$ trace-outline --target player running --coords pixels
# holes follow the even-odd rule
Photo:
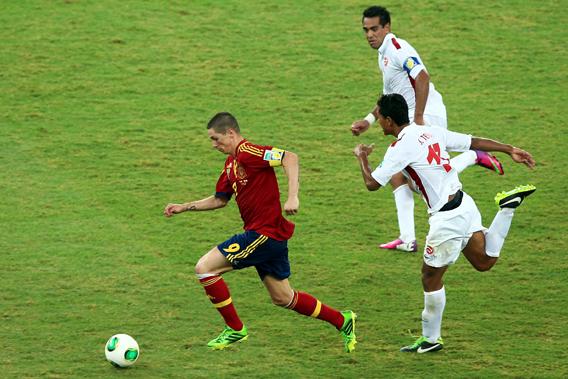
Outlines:
[[[213,248],[196,263],[195,272],[207,295],[226,323],[225,328],[219,336],[208,343],[211,349],[223,349],[236,342],[248,339],[247,329],[237,314],[228,288],[221,275],[232,270],[254,266],[268,291],[274,304],[325,321],[335,326],[343,338],[345,351],[353,352],[356,343],[355,326],[356,314],[351,311],[339,311],[321,302],[310,294],[292,289],[288,280],[290,273],[287,242],[294,232],[294,224],[283,218],[279,190],[274,167],[282,166],[288,179],[288,198],[284,206],[285,212],[290,215],[297,214],[299,207],[299,167],[297,154],[274,147],[252,144],[242,136],[236,118],[229,113],[217,113],[207,125],[208,133],[214,149],[228,155],[222,172],[217,182],[215,195],[203,199],[182,204],[168,204],[163,211],[166,217],[188,211],[205,211],[224,207],[234,194],[244,225],[244,233],[235,235]]]
[[[408,117],[417,125],[432,125],[447,128],[447,121],[446,110],[441,94],[437,91],[419,54],[408,42],[395,36],[391,31],[391,19],[388,10],[379,6],[368,7],[363,13],[362,22],[367,41],[372,48],[378,50],[378,66],[383,78],[383,94],[398,93],[404,97],[409,108]],[[407,183],[407,179],[400,173],[396,173],[391,178],[391,184],[395,201],[400,234],[397,239],[380,245],[381,248],[413,252],[417,251],[414,222],[414,196]],[[452,159],[452,165],[459,173],[468,167],[476,164],[495,171],[502,176],[504,172],[501,164],[494,156],[483,151],[476,151],[470,150]],[[378,116],[376,108],[362,120],[355,121],[351,128],[353,134],[358,135],[367,130],[375,121]]]
[[[447,151],[465,151],[472,149],[508,153],[515,162],[524,164],[531,168],[535,167],[535,161],[529,153],[518,148],[495,141],[454,132],[438,127],[419,126],[409,122],[406,100],[399,93],[380,96],[377,105],[379,122],[385,135],[393,135],[396,139],[387,150],[381,164],[372,172],[367,157],[372,153],[373,147],[360,144],[353,151],[359,162],[364,181],[368,190],[373,191],[387,184],[393,175],[402,171],[412,179],[412,183],[417,187],[428,207],[430,229],[427,238],[423,256],[422,281],[424,292],[424,308],[422,314],[422,335],[414,344],[403,347],[400,351],[422,353],[442,350],[441,325],[446,299],[442,278],[449,265],[455,263],[461,252],[478,271],[487,271],[496,263],[509,230],[515,210],[535,189],[533,185],[520,186],[510,191],[497,194],[495,200],[500,209],[495,216],[489,230],[482,226],[480,213],[473,199],[463,191],[457,172],[451,164]]]

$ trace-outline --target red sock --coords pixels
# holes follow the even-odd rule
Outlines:
[[[292,302],[286,307],[293,310],[300,314],[320,319],[328,322],[335,326],[339,330],[343,326],[344,318],[342,314],[339,311],[324,304],[309,294],[302,292],[294,291],[294,296]]]
[[[237,331],[242,330],[243,324],[238,316],[232,301],[228,287],[221,276],[215,275],[199,279],[200,283],[202,284],[207,295],[215,307],[219,312],[228,326]]]

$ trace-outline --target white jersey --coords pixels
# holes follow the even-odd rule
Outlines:
[[[402,39],[397,38],[393,33],[388,33],[378,51],[378,65],[383,77],[383,94],[396,93],[402,95],[408,104],[409,112],[409,121],[413,121],[416,103],[414,86],[415,80],[419,73],[423,70],[427,71],[420,57],[417,52],[409,43]],[[430,82],[429,92],[424,112],[425,120],[428,115],[445,120],[443,125],[435,125],[437,126],[448,127],[445,124],[447,119],[445,106],[441,94],[437,92],[432,82]]]
[[[385,186],[394,174],[402,171],[404,175],[411,179],[419,190],[428,207],[429,214],[435,213],[448,202],[448,197],[456,193],[462,186],[456,170],[450,166],[450,157],[447,151],[454,151],[461,152],[469,150],[472,136],[450,131],[439,127],[419,126],[413,123],[402,129],[397,140],[390,145],[381,164],[372,172],[372,176],[381,186]]]

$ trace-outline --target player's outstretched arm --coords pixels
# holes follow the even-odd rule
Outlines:
[[[188,211],[203,211],[212,210],[224,207],[228,203],[228,199],[220,197],[211,196],[200,200],[187,203],[179,204],[175,204],[171,203],[166,206],[164,210],[164,214],[166,217],[170,217],[176,214],[182,213]]]
[[[523,150],[516,147],[493,140],[484,138],[477,137],[473,137],[471,143],[470,150],[479,150],[491,152],[502,152],[510,155],[513,160],[518,163],[522,163],[531,169],[534,168],[536,163],[531,154]]]
[[[282,165],[288,179],[288,198],[284,205],[284,210],[286,214],[291,215],[296,214],[299,209],[299,199],[298,195],[299,191],[299,160],[298,155],[294,153],[286,150],[284,157],[282,161]]]
[[[378,190],[382,186],[372,177],[371,172],[372,172],[368,161],[368,157],[372,152],[374,148],[374,144],[368,145],[362,144],[358,144],[355,148],[353,152],[357,159],[359,163],[361,171],[365,185],[369,191],[374,191]]]

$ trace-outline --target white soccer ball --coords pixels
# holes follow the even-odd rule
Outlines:
[[[139,346],[135,339],[126,334],[116,334],[109,338],[105,346],[105,355],[107,360],[116,367],[127,367],[133,365],[137,360],[140,354]]]

